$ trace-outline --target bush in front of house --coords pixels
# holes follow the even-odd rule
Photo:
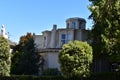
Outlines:
[[[91,72],[90,70],[90,66],[92,62],[93,56],[92,51],[92,47],[86,42],[79,41],[75,40],[76,41],[71,41],[67,44],[64,44],[61,51],[60,50],[59,56],[59,60],[61,71],[64,77],[69,78],[79,78],[79,80],[80,80],[81,77],[81,80],[83,80],[82,78],[88,77],[89,76]]]
[[[43,70],[42,75],[43,76],[56,76],[61,75],[61,72],[56,68],[48,68],[50,69]]]
[[[0,80],[37,80],[37,77],[36,76],[28,75],[14,75],[10,76],[4,76],[0,77]]]
[[[9,76],[4,76],[0,77],[0,80],[80,80],[80,78],[72,77],[74,78],[67,79],[62,76],[40,76],[26,75],[13,75]],[[114,72],[110,72],[106,73],[93,73],[90,77],[86,78],[83,78],[83,80],[120,80],[119,76],[120,78],[120,73]]]
[[[0,76],[9,76],[10,74],[11,58],[10,47],[8,40],[1,36],[0,37]]]
[[[4,76],[0,77],[0,80],[67,80],[62,76],[39,76],[25,75],[14,75],[10,76]]]

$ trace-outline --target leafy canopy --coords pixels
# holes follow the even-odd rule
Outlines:
[[[9,76],[10,74],[11,60],[10,47],[8,40],[3,37],[0,36],[0,76]]]
[[[92,47],[86,42],[76,41],[72,41],[67,44],[63,45],[62,49],[59,54],[59,62],[61,66],[61,70],[64,76],[69,78],[76,77],[87,77],[85,76],[89,75],[90,71],[90,65],[92,62]]]
[[[41,57],[35,50],[34,38],[32,34],[31,33],[27,33],[25,36],[21,36],[19,44],[16,46],[14,50],[15,50],[15,51],[14,55],[12,59],[13,63],[11,71],[13,72],[10,74],[21,74],[30,75],[34,75],[38,74],[38,71],[40,70],[38,70],[40,66],[39,62]]]
[[[91,19],[93,19],[94,25],[93,23],[92,33],[93,37],[92,35],[93,41],[93,51],[94,55],[96,58],[106,56],[112,56],[117,54],[120,55],[120,51],[119,47],[120,43],[120,0],[88,0],[92,2],[92,3],[89,8],[90,12],[91,10],[91,15],[88,17]]]

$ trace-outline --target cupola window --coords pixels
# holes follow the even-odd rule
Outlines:
[[[76,22],[72,22],[71,24],[71,28],[75,29],[76,24],[74,23]]]

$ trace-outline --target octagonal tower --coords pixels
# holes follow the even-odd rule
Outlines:
[[[85,29],[86,27],[86,23],[85,19],[76,17],[72,18],[68,18],[66,21],[66,28],[67,28],[70,29],[68,28],[77,29]]]

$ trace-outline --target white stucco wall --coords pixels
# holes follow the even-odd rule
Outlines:
[[[34,42],[36,46],[36,48],[41,49],[39,48],[43,48],[43,36],[41,35],[35,35],[34,38]]]
[[[60,64],[58,62],[58,53],[54,52],[50,52],[52,53],[47,53],[46,56],[47,60],[46,58],[47,62],[46,60],[48,68],[58,68],[60,71]]]

